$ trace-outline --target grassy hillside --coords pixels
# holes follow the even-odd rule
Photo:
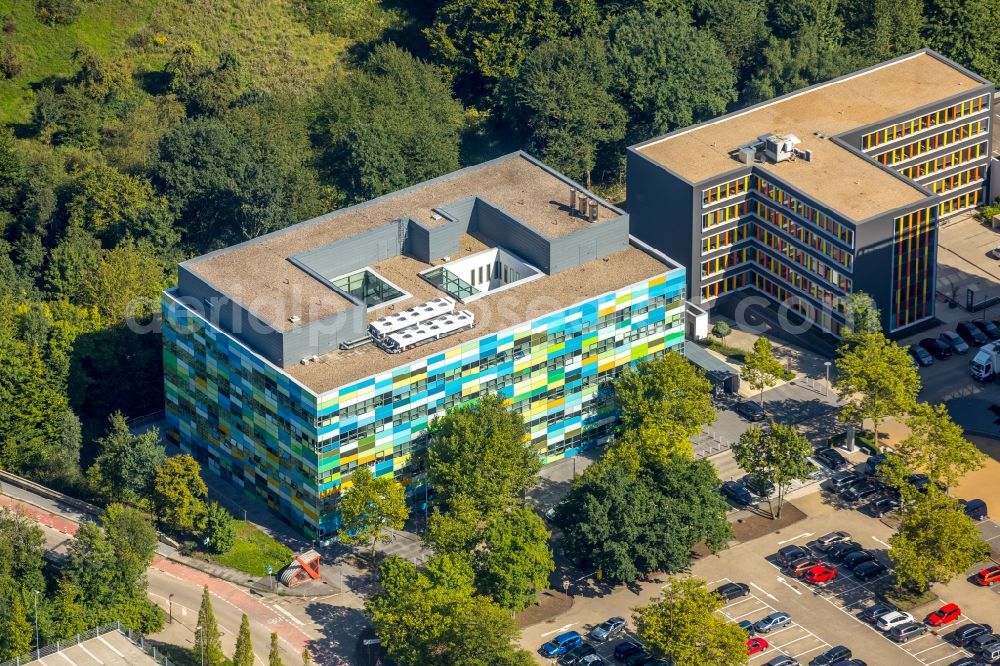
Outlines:
[[[126,58],[134,62],[137,73],[161,68],[174,45],[183,42],[197,42],[206,54],[213,55],[226,48],[236,53],[250,74],[252,85],[267,90],[303,91],[316,81],[337,69],[337,58],[352,41],[349,37],[336,37],[327,32],[311,33],[290,0],[96,0],[81,3],[83,10],[81,17],[70,25],[46,26],[38,20],[34,11],[34,0],[8,0],[7,9],[0,9],[0,17],[13,17],[14,31],[1,37],[12,45],[23,71],[14,79],[0,81],[0,123],[25,122],[31,113],[31,88],[48,77],[71,74],[75,69],[71,56],[79,46],[85,46],[106,57]],[[387,26],[393,22],[388,14],[383,23]]]

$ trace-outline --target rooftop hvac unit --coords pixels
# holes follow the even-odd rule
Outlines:
[[[599,205],[597,201],[592,198],[589,203],[589,212],[588,217],[591,222],[596,222],[599,212]]]
[[[474,326],[474,314],[468,310],[452,312],[387,335],[383,340],[376,340],[377,344],[390,353],[398,353],[406,350]]]
[[[369,324],[369,333],[377,342],[390,334],[407,328],[423,321],[429,320],[454,311],[455,301],[450,298],[441,296],[398,313],[385,316],[374,321]]]
[[[794,135],[790,134],[784,136],[775,134],[771,134],[760,137],[763,142],[764,153],[767,159],[775,163],[793,159],[796,155],[795,146],[802,142]]]

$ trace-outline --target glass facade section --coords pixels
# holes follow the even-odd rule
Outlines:
[[[806,225],[770,206],[758,201],[756,205],[756,217],[766,224],[797,240],[802,244],[828,257],[850,271],[852,264],[852,252],[839,246],[825,237],[810,230]],[[853,244],[853,231],[848,235]]]
[[[754,248],[742,248],[713,258],[701,263],[701,274],[703,278],[719,273],[752,260],[756,253]]]
[[[899,173],[908,178],[917,179],[982,158],[986,154],[987,146],[986,142],[979,143],[953,152],[938,158],[918,164],[904,167],[899,169]]]
[[[707,229],[719,225],[734,221],[749,213],[750,209],[750,204],[747,200],[741,202],[720,208],[702,215],[702,229]]]
[[[862,137],[862,149],[867,151],[877,147],[906,137],[934,127],[939,126],[982,111],[988,107],[989,100],[986,94],[924,115],[913,119],[885,127]]]
[[[928,187],[936,193],[941,194],[955,190],[983,179],[985,174],[985,166],[977,166],[929,183]]]
[[[853,247],[854,241],[854,233],[852,229],[786,192],[781,188],[758,176],[756,182],[756,191],[767,200],[780,205],[809,224],[825,232],[849,247]],[[758,205],[758,215],[760,209]]]
[[[421,273],[421,276],[431,284],[459,300],[463,300],[467,298],[480,293],[477,289],[448,270],[443,267],[437,267]]]
[[[389,283],[372,271],[365,269],[332,280],[334,286],[362,301],[368,307],[373,307],[408,296],[407,294]]]
[[[893,254],[893,300],[890,316],[890,330],[897,330],[930,317],[933,310],[934,289],[933,278],[934,274],[933,255],[937,218],[933,208],[922,209],[894,219]]]
[[[989,131],[989,120],[982,119],[961,125],[874,156],[877,161],[886,166],[892,166],[915,158],[922,154],[940,149],[967,139],[985,134]]]
[[[744,222],[735,228],[703,238],[702,243],[702,252],[703,254],[715,251],[729,247],[747,239],[751,224]]]
[[[703,206],[707,206],[714,203],[746,193],[750,185],[751,176],[749,175],[703,190]]]
[[[704,285],[701,290],[702,302],[706,302],[714,299],[727,293],[741,289],[747,286],[749,271],[744,271],[734,275],[730,275],[723,278],[710,284]]]
[[[980,188],[957,196],[942,202],[939,205],[939,217],[956,213],[980,205],[983,199],[983,189]]]

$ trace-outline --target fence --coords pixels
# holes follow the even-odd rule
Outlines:
[[[165,666],[173,666],[171,661],[153,645],[149,644],[143,637],[133,633],[129,628],[119,622],[114,622],[82,632],[71,638],[58,641],[40,648],[25,655],[0,663],[0,666],[19,666],[43,659],[45,657],[106,634],[116,632],[121,634],[151,657],[158,664]]]

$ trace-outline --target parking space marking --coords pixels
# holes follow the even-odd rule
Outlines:
[[[768,597],[773,600],[777,602],[777,598],[773,595],[764,590],[759,586],[751,581],[750,585],[755,588]]]

